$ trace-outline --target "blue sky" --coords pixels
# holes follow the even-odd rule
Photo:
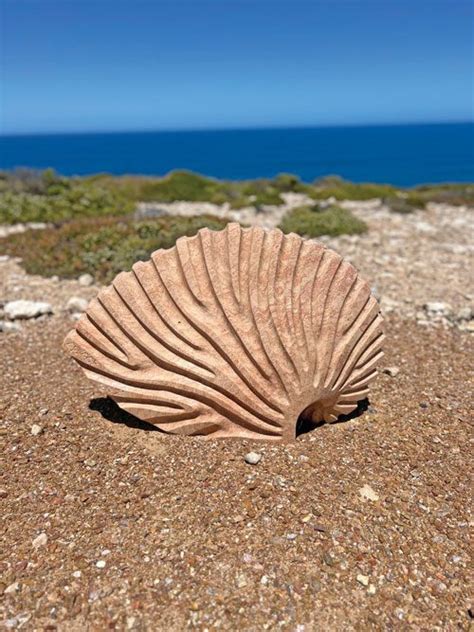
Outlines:
[[[383,123],[388,122],[459,121],[472,119],[472,4],[460,0],[43,0],[1,0],[1,93],[0,132],[9,133],[112,130],[183,129]]]

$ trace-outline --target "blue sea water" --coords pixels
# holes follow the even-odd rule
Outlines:
[[[295,173],[307,182],[324,175],[336,174],[353,181],[385,182],[400,186],[410,186],[422,183],[474,181],[474,123],[308,128],[202,131],[104,133],[0,136],[0,169],[9,169],[17,167],[52,168],[64,175],[81,175],[97,173],[162,175],[173,169],[188,169],[210,176],[227,179],[247,179],[273,176],[281,172]]]

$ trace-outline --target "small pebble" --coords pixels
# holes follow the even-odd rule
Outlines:
[[[38,548],[43,546],[47,544],[48,539],[47,535],[44,532],[40,534],[34,539],[33,538],[32,544],[34,548]]]
[[[366,587],[369,586],[369,577],[365,575],[361,574],[358,574],[356,578],[359,583]]]
[[[377,501],[379,500],[379,496],[371,486],[367,484],[366,484],[361,488],[359,489],[359,493],[360,495],[364,500]]]
[[[12,594],[18,591],[19,589],[19,583],[17,582],[15,582],[11,584],[4,590],[4,594]]]
[[[106,561],[104,560],[98,560],[96,563],[96,567],[100,569],[106,568],[105,567],[106,565]]]
[[[79,276],[78,281],[81,286],[90,286],[94,283],[94,279],[92,275],[86,273]]]
[[[72,313],[81,313],[86,311],[88,305],[88,301],[82,297],[72,296],[68,301],[66,305],[66,310]]]
[[[387,367],[383,369],[383,373],[390,376],[391,377],[395,377],[399,374],[400,370],[399,368],[395,366],[390,366],[392,367]]]
[[[254,452],[250,452],[246,454],[244,458],[246,463],[254,465],[254,464],[258,464],[262,457],[262,455],[258,453]]]
[[[43,431],[42,427],[41,426],[37,424],[33,424],[31,428],[31,433],[33,436],[37,436],[41,434]]]
[[[80,570],[79,570],[72,572],[72,576],[75,578],[80,578],[82,574]]]

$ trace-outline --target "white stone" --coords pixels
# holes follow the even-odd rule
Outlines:
[[[44,533],[39,534],[32,542],[32,544],[34,548],[38,548],[47,544],[48,539],[46,533],[42,532]]]
[[[33,424],[31,428],[31,433],[33,436],[37,436],[41,434],[43,432],[43,428],[39,425],[37,424]]]
[[[356,580],[361,584],[366,587],[369,585],[369,577],[365,575],[361,574],[358,574]]]
[[[452,309],[450,305],[446,303],[434,301],[433,302],[429,302],[424,305],[425,310],[430,314],[435,315],[448,315]]]
[[[379,500],[379,496],[371,486],[367,484],[366,484],[358,490],[360,495],[364,500],[377,501]]]
[[[23,300],[18,300],[14,301],[11,301],[6,304],[4,308],[5,315],[11,320],[35,318],[42,315],[49,314],[53,312],[52,306],[46,302],[42,302]]]
[[[6,321],[1,320],[3,321],[0,321],[0,332],[10,333],[14,333],[17,332],[21,330],[21,326],[18,323]]]
[[[12,594],[18,591],[19,589],[19,583],[17,582],[15,582],[11,584],[4,590],[4,594]]]
[[[100,569],[106,568],[105,567],[106,565],[106,561],[104,560],[98,560],[96,563],[96,567]]]
[[[79,276],[78,281],[81,286],[89,286],[93,285],[94,281],[93,275],[86,273]]]
[[[68,301],[66,305],[66,309],[71,313],[81,313],[86,311],[88,305],[88,301],[82,297],[72,296]]]
[[[258,453],[254,452],[250,452],[246,454],[244,458],[246,463],[254,465],[254,464],[258,464],[262,457],[262,455]]]

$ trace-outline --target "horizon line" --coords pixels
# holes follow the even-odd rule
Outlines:
[[[142,129],[86,130],[52,131],[0,132],[0,138],[38,136],[60,136],[83,135],[141,134],[158,133],[156,134],[202,133],[217,132],[276,131],[319,129],[341,129],[371,127],[369,128],[445,125],[459,125],[474,124],[474,119],[461,120],[443,120],[369,123],[355,123],[313,124],[254,126],[183,128],[148,128]]]

